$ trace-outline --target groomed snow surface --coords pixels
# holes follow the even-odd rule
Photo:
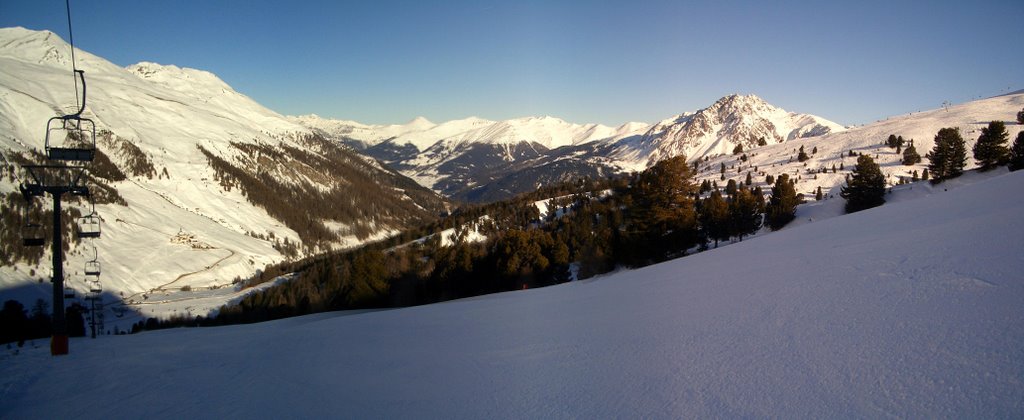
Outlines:
[[[201,418],[387,417],[556,418],[848,417],[1001,418],[1024,416],[1024,223],[1024,172],[1000,173],[971,185],[931,189],[929,194],[851,215],[805,224],[729,246],[642,269],[621,271],[591,280],[404,309],[358,313],[329,313],[252,325],[173,330],[71,341],[71,355],[52,358],[44,341],[0,356],[0,418],[134,417]]]

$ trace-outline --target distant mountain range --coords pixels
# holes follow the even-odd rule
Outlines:
[[[548,183],[583,177],[600,177],[622,172],[641,170],[663,159],[680,155],[693,159],[730,153],[737,144],[748,148],[842,131],[845,127],[817,116],[784,111],[753,95],[730,95],[701,110],[681,114],[654,124],[631,122],[614,128],[598,124],[573,124],[554,117],[531,117],[500,121],[491,121],[474,117],[435,124],[421,117],[402,125],[366,125],[351,121],[324,119],[314,115],[291,117],[293,121],[350,146],[391,166],[437,192],[458,200],[481,202],[503,199]]]

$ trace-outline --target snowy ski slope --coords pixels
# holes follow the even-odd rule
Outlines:
[[[51,358],[43,342],[0,357],[0,418],[102,418],[134,416],[161,418],[225,417],[612,418],[798,417],[803,418],[1010,418],[1024,416],[1024,268],[1023,171],[1008,174],[1002,171],[937,188],[900,189],[885,206],[788,229],[722,248],[644,268],[556,286],[403,309],[363,313],[328,313],[251,325],[149,332],[136,335],[72,340],[70,356]]]

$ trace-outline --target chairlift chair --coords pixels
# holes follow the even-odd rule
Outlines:
[[[33,247],[36,246],[41,246],[45,245],[45,237],[42,224],[29,222],[23,225],[22,232],[23,246]]]
[[[98,277],[101,273],[101,266],[99,262],[95,260],[85,262],[84,274],[87,276],[93,276]]]
[[[77,238],[99,238],[101,235],[100,218],[94,212],[79,218],[77,222]]]
[[[74,114],[53,117],[48,120],[45,141],[45,149],[50,160],[87,162],[93,160],[96,152],[96,136],[95,123],[90,119],[82,117],[86,104],[86,84],[83,71],[77,69],[73,71],[77,73],[82,83],[82,99],[79,110]],[[57,140],[62,134],[64,139]]]
[[[77,237],[81,239],[84,238],[99,238],[101,235],[101,219],[96,211],[95,204],[93,197],[87,187],[82,186],[71,191],[72,195],[81,196],[88,198],[91,209],[90,213],[77,219]]]
[[[100,293],[102,292],[102,288],[100,282],[97,280],[93,281],[89,281],[89,289],[91,293],[96,294]]]

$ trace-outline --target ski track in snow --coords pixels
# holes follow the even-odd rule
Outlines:
[[[750,417],[823,418],[1010,418],[1024,416],[1024,262],[1019,255],[1024,246],[1023,195],[1023,171],[969,177],[977,183],[901,190],[884,207],[786,228],[779,232],[653,266],[550,287],[490,295],[437,304],[365,313],[326,313],[257,324],[212,328],[167,330],[98,339],[72,339],[70,356],[51,358],[42,339],[17,352],[0,352],[0,418],[118,417],[131,412],[159,418],[205,417],[656,418]]]

